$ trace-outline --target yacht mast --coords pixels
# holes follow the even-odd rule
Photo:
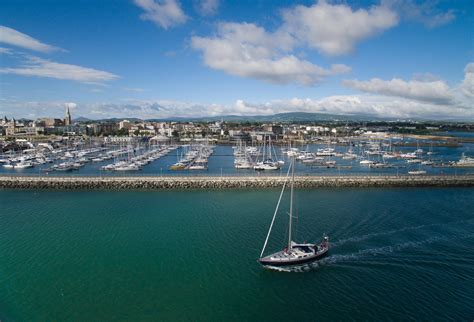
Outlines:
[[[272,157],[271,142],[271,137],[269,134],[268,139],[269,137],[268,147],[267,145],[268,151],[268,159],[272,161],[273,161]]]
[[[289,235],[288,244],[288,251],[291,251],[292,247],[291,243],[292,237],[292,228],[293,208],[293,204],[294,184],[294,173],[295,163],[295,159],[293,156],[292,163],[292,176],[290,194],[290,201],[289,220],[289,232],[288,237]]]
[[[260,255],[260,258],[262,258],[264,252],[268,242],[269,237],[271,233],[272,229],[279,207],[288,179],[290,170],[292,166],[291,163],[287,173],[286,178],[283,185],[278,201],[269,229],[266,237],[265,242]]]

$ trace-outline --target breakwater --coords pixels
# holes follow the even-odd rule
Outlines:
[[[137,189],[152,190],[183,189],[231,189],[254,188],[274,188],[281,187],[285,181],[285,177],[272,176],[258,177],[161,177],[52,177],[2,176],[0,180],[0,189],[56,189],[75,190],[90,189],[123,190]],[[455,187],[474,187],[474,175],[465,175],[463,176],[299,176],[295,178],[295,186],[299,188],[338,187]]]

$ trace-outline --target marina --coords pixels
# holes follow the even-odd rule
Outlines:
[[[270,188],[282,186],[285,176],[293,159],[296,173],[295,185],[299,187],[358,187],[381,186],[389,187],[406,186],[471,186],[474,174],[474,164],[471,152],[474,148],[474,144],[468,143],[453,147],[420,144],[420,140],[416,140],[416,145],[400,146],[400,142],[411,142],[397,137],[384,140],[345,138],[320,138],[317,143],[274,145],[270,137],[263,137],[263,141],[250,143],[239,141],[232,145],[214,145],[207,142],[192,142],[188,144],[179,144],[151,139],[134,140],[126,142],[108,142],[99,140],[81,141],[67,141],[60,143],[28,143],[28,148],[20,151],[4,153],[0,158],[0,186],[5,188],[86,189],[200,189]]]
[[[208,143],[198,143],[182,144],[149,140],[140,141],[124,144],[112,144],[99,141],[56,144],[54,148],[50,143],[30,143],[30,148],[20,151],[10,151],[0,155],[0,175],[51,176],[122,176],[126,175],[143,176],[242,176],[283,175],[287,171],[291,157],[295,157],[297,161],[295,169],[300,175],[409,175],[413,173],[432,175],[461,175],[474,173],[474,163],[473,158],[474,144],[468,143],[453,147],[437,146],[430,145],[424,149],[420,147],[402,146],[395,144],[404,140],[369,140],[340,138],[332,144],[324,141],[315,143],[284,145],[274,145],[269,139],[259,143],[238,142],[233,145],[215,145]]]

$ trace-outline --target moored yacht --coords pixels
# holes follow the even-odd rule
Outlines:
[[[408,171],[408,174],[411,175],[423,175],[427,173],[425,170],[414,170],[412,171]]]
[[[460,160],[454,164],[456,165],[454,166],[461,167],[474,167],[474,158],[472,157],[468,157],[463,153]]]
[[[173,170],[184,170],[186,167],[186,163],[182,162],[178,162],[170,166],[170,169]]]
[[[268,160],[266,161],[262,162],[258,162],[253,166],[254,170],[278,170],[280,167],[280,163]]]
[[[27,161],[22,161],[18,163],[13,167],[16,169],[21,169],[32,168],[34,166],[31,162]]]
[[[358,163],[360,163],[360,165],[364,165],[369,166],[373,164],[375,164],[375,162],[370,160],[362,160]]]
[[[9,162],[4,164],[3,163],[3,167],[7,169],[12,169],[14,168],[14,164],[13,164]]]
[[[133,164],[122,165],[124,166],[119,166],[114,168],[115,171],[136,171],[140,170],[139,166],[132,163]]]

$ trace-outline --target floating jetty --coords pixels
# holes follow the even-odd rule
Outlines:
[[[49,189],[82,190],[88,189],[101,190],[145,190],[194,189],[241,189],[250,188],[257,189],[282,187],[286,177],[272,176],[222,177],[203,176],[199,177],[192,176],[155,177],[136,176],[132,177],[66,177],[0,176],[0,189]],[[439,176],[299,176],[295,178],[295,186],[299,188],[335,187],[474,187],[474,175],[453,176],[441,175]]]

